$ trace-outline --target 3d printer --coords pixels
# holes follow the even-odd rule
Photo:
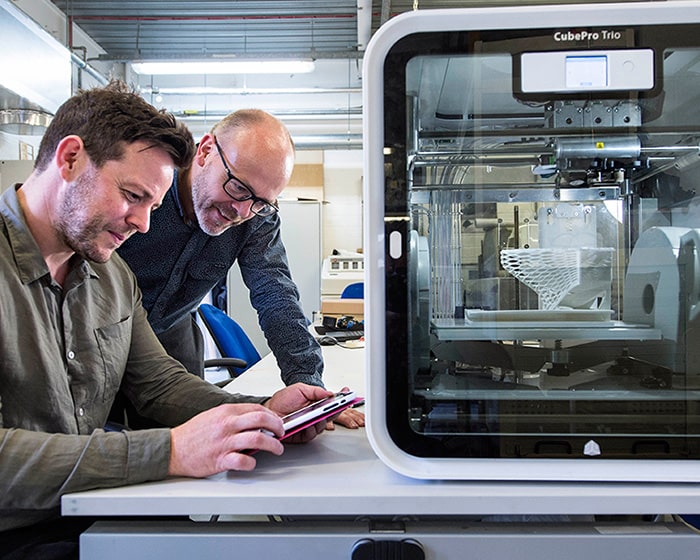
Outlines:
[[[381,28],[370,44],[364,62],[366,243],[369,436],[376,453],[392,468],[410,476],[429,478],[601,480],[700,480],[700,140],[700,4],[673,2],[423,11],[399,16]]]

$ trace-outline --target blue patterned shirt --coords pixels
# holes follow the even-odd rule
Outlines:
[[[178,198],[176,177],[162,204],[151,216],[149,233],[132,235],[117,251],[136,274],[150,324],[158,335],[194,311],[216,284],[223,279],[234,262],[238,262],[244,282],[250,291],[251,303],[256,310],[261,328],[280,368],[283,382],[287,385],[298,382],[322,386],[323,361],[320,347],[308,330],[308,323],[300,304],[298,290],[292,279],[280,232],[280,218],[278,214],[265,218],[255,217],[216,236],[207,235],[197,224],[187,224]],[[237,296],[229,293],[228,298]]]

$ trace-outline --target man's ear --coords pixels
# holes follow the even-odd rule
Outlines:
[[[59,143],[56,149],[55,156],[55,161],[62,178],[67,181],[71,181],[81,174],[86,164],[88,158],[83,141],[78,135],[70,135],[63,138]]]
[[[194,162],[201,167],[204,166],[206,158],[214,149],[215,151],[214,138],[210,133],[206,133],[197,145],[196,153],[195,155]]]

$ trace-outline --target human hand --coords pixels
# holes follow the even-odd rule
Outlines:
[[[284,416],[316,401],[332,396],[334,393],[318,386],[314,386],[301,383],[296,383],[275,392],[265,403],[265,406],[272,410],[281,416]]]
[[[282,389],[275,394],[264,404],[283,416],[314,402],[333,395],[333,392],[314,386],[298,383]],[[318,422],[310,426],[285,439],[285,443],[305,443],[313,439],[325,430],[325,422]]]
[[[242,452],[251,449],[266,451],[280,456],[284,449],[282,443],[273,436],[280,437],[283,433],[282,419],[273,411],[260,404],[243,403],[221,405],[201,413],[179,426],[171,429],[171,449],[168,475],[175,476],[204,477],[228,470],[249,471],[255,469],[256,459]],[[271,432],[274,436],[262,431]]]
[[[338,415],[328,420],[326,424],[326,430],[335,430],[334,422],[349,429],[357,429],[365,426],[365,417],[364,413],[354,408],[347,408]]]

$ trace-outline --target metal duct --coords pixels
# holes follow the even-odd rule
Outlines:
[[[0,132],[19,135],[42,135],[48,125],[51,121],[52,115],[43,111],[31,109],[0,109]]]
[[[0,87],[0,109],[23,109],[27,108],[50,112],[55,111],[71,94],[71,53],[42,28],[7,0],[0,0],[0,35],[3,41],[3,48],[0,52]],[[4,117],[10,120],[19,118],[15,117]],[[19,98],[20,102],[16,103],[15,98]]]

